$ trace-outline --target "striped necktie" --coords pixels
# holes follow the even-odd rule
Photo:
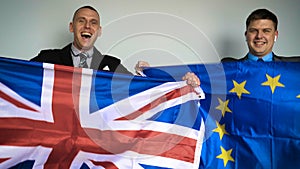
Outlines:
[[[79,54],[80,60],[79,67],[82,68],[88,68],[87,62],[88,54],[84,52],[83,52]]]

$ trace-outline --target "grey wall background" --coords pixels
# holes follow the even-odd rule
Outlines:
[[[218,62],[221,57],[230,56],[239,58],[245,55],[247,50],[244,34],[246,17],[256,8],[268,8],[278,16],[279,22],[279,37],[274,47],[275,54],[289,56],[300,55],[299,39],[300,15],[300,0],[254,0],[250,1],[242,0],[108,0],[53,0],[49,1],[31,0],[10,0],[1,2],[0,9],[0,20],[1,24],[0,31],[0,56],[27,60],[37,55],[41,49],[56,48],[61,48],[72,41],[73,37],[68,28],[72,15],[77,8],[83,5],[91,5],[98,9],[101,16],[101,22],[103,29],[103,33],[96,43],[96,47],[103,53],[110,54],[119,57],[125,66],[132,71],[137,60],[147,60],[154,66],[185,64]]]

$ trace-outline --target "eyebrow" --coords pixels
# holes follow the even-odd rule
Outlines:
[[[257,30],[261,28],[258,28],[254,27],[250,27],[247,29],[252,30],[250,29]],[[272,28],[266,27],[268,28],[262,28],[264,30],[266,29],[271,30],[275,30]]]

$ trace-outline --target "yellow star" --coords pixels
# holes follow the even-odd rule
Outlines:
[[[243,82],[239,84],[235,81],[233,79],[234,86],[235,87],[228,92],[235,93],[238,95],[239,99],[241,99],[241,95],[244,94],[249,94],[251,93],[244,88],[245,87],[246,81]]]
[[[267,81],[263,83],[262,82],[262,86],[270,86],[272,93],[273,94],[275,90],[276,87],[286,87],[281,83],[279,81],[281,75],[279,75],[273,78],[267,74],[266,73]]]
[[[216,128],[212,131],[219,133],[220,140],[222,140],[222,139],[224,135],[225,134],[229,135],[226,130],[225,128],[225,124],[221,125],[216,121],[217,128]]]
[[[226,112],[230,112],[231,113],[232,112],[228,107],[229,100],[227,100],[224,102],[219,98],[218,97],[219,104],[216,108],[216,109],[221,111],[222,112],[222,116],[224,117]]]
[[[226,166],[229,160],[230,161],[234,162],[234,160],[231,155],[232,151],[232,149],[231,149],[227,151],[221,146],[220,149],[221,147],[221,151],[222,153],[215,158],[217,158],[222,159],[224,163],[224,167],[226,167]]]
[[[300,94],[296,97],[299,98],[300,98]]]

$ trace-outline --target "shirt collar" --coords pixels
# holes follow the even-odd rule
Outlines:
[[[271,52],[269,53],[263,57],[262,58],[265,62],[269,62],[273,61],[273,53]],[[248,53],[248,60],[252,61],[256,61],[260,58],[250,53]]]
[[[77,56],[81,53],[83,52],[81,51],[75,47],[73,43],[72,42],[71,48],[71,52],[75,58]],[[90,56],[91,58],[94,52],[93,48],[95,47],[92,48],[85,52],[88,54],[88,59]]]

